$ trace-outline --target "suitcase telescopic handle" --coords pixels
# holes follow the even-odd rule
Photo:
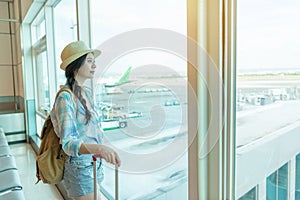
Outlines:
[[[97,181],[97,158],[99,158],[99,156],[98,155],[94,155],[92,156],[93,160],[93,165],[94,181],[94,199],[97,200],[98,200]],[[119,200],[119,191],[118,174],[118,167],[119,166],[115,165],[115,200]]]

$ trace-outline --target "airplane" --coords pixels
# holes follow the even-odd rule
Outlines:
[[[119,80],[112,84],[105,83],[104,86],[105,87],[109,88],[114,87],[125,84],[133,81],[129,80],[128,79],[130,72],[131,74],[132,67],[130,66],[121,77]]]
[[[134,81],[132,80],[128,80],[130,74],[132,69],[132,67],[129,67],[121,77],[120,79],[113,83],[106,82],[108,81],[112,82],[109,80],[101,79],[100,82],[96,83],[98,84],[99,88],[102,88],[100,93],[103,94],[111,95],[112,94],[122,94],[123,92],[118,86],[132,82]]]

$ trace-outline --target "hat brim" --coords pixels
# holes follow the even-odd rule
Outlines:
[[[65,70],[67,66],[78,58],[84,55],[89,53],[93,53],[95,58],[99,56],[101,53],[101,51],[96,49],[93,49],[89,50],[83,51],[73,55],[68,58],[64,60],[65,61],[61,63],[60,68],[63,70]]]

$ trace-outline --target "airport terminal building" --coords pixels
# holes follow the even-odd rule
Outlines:
[[[60,69],[62,49],[71,42],[81,40],[90,48],[100,50],[101,54],[95,60],[95,68],[92,79],[85,82],[84,87],[91,91],[94,112],[103,135],[103,143],[117,151],[122,161],[116,178],[114,166],[102,160],[104,179],[101,183],[101,199],[148,200],[300,200],[300,45],[299,34],[300,2],[295,1],[221,0],[202,0],[150,1],[132,0],[128,1],[70,0],[0,0],[0,199],[71,199],[63,183],[53,184],[36,183],[36,158],[41,142],[41,129],[55,102],[56,93],[66,82],[65,72]]]

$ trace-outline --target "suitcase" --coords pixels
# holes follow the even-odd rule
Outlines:
[[[97,191],[97,158],[100,158],[96,155],[93,155],[93,167],[94,179],[94,199],[97,200],[98,198],[98,192],[96,192],[95,191]],[[119,191],[118,184],[119,186],[118,181],[118,167],[119,166],[115,165],[115,200],[119,200]]]

